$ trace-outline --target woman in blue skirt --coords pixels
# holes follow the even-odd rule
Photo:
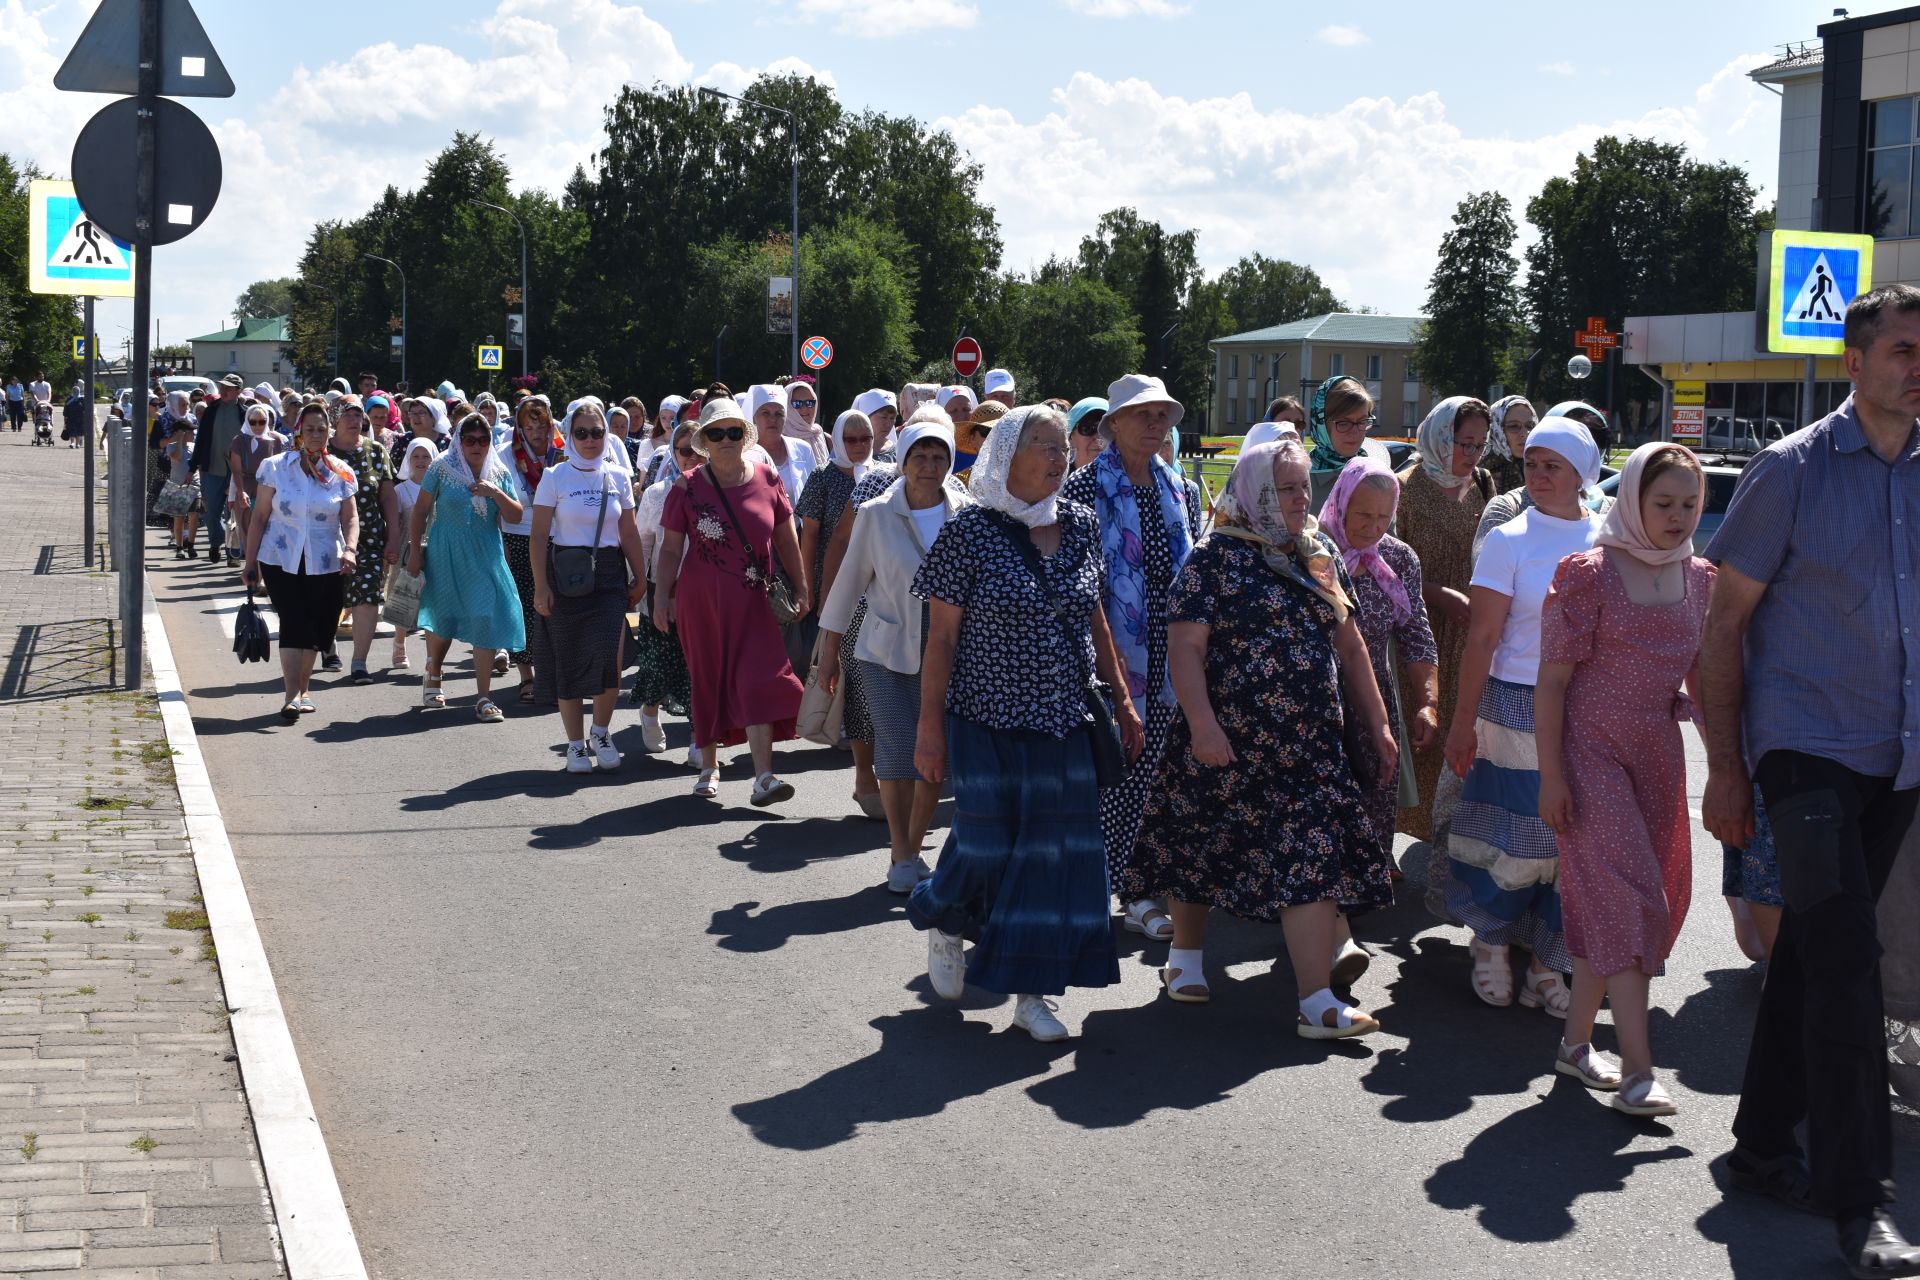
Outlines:
[[[1445,904],[1449,914],[1473,930],[1473,990],[1487,1004],[1505,1007],[1517,998],[1508,947],[1517,941],[1533,953],[1517,996],[1520,1003],[1565,1019],[1570,1002],[1572,961],[1565,944],[1558,891],[1558,843],[1539,815],[1533,698],[1540,663],[1542,607],[1561,559],[1591,549],[1602,520],[1583,505],[1583,490],[1598,479],[1601,456],[1587,427],[1570,419],[1548,416],[1527,437],[1524,462],[1529,506],[1519,517],[1489,532],[1474,565],[1468,638],[1460,665],[1458,703],[1444,750],[1447,765],[1465,781],[1447,845]],[[1585,1059],[1565,1064],[1573,1073],[1593,1077]]]
[[[934,784],[951,775],[956,806],[950,841],[932,878],[918,883],[908,901],[908,917],[929,936],[929,978],[938,995],[957,1000],[968,983],[1017,997],[1013,1024],[1041,1041],[1063,1040],[1069,1034],[1047,998],[1074,986],[1102,987],[1119,981],[1085,692],[1096,668],[1110,689],[1126,686],[1102,610],[1102,552],[1093,510],[1058,497],[1070,456],[1064,417],[1045,406],[1024,406],[996,422],[971,473],[976,502],[944,524],[910,590],[930,604],[914,762],[921,777]],[[1114,708],[1126,755],[1136,759],[1144,743],[1144,729],[1129,699],[1121,697]],[[967,934],[977,939],[971,958],[962,953]]]

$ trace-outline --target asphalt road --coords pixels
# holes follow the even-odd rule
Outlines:
[[[152,580],[349,1207],[372,1270],[392,1280],[730,1276],[1840,1275],[1826,1224],[1721,1195],[1716,1187],[1760,974],[1738,954],[1718,891],[1718,847],[1696,834],[1696,906],[1656,999],[1655,1052],[1682,1111],[1670,1124],[1629,1121],[1550,1069],[1561,1024],[1536,1010],[1486,1008],[1471,994],[1463,934],[1429,925],[1414,884],[1359,931],[1377,959],[1355,990],[1386,1032],[1330,1048],[1299,1040],[1279,929],[1216,919],[1209,949],[1214,1003],[1179,1007],[1156,994],[1161,948],[1126,937],[1120,987],[1068,994],[1060,1013],[1079,1038],[1047,1047],[1009,1029],[1010,1003],[982,996],[952,1007],[929,993],[922,942],[883,887],[885,828],[851,816],[846,756],[806,745],[782,748],[777,765],[800,795],[776,814],[749,808],[745,755],[724,770],[720,802],[691,797],[684,724],[670,723],[668,756],[640,755],[636,712],[622,707],[615,739],[629,755],[619,776],[568,777],[560,768],[558,718],[508,707],[506,725],[478,724],[465,659],[449,675],[450,709],[420,710],[416,671],[362,690],[324,677],[316,714],[291,727],[278,720],[277,667],[239,666],[228,648],[237,573],[156,559]],[[1908,1184],[1920,1177],[1920,1124],[1898,1120],[1898,1162]],[[1705,776],[1695,740],[1690,790]]]

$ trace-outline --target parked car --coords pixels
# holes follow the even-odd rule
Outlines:
[[[1777,419],[1749,419],[1729,417],[1715,417],[1707,420],[1701,448],[1725,454],[1750,455],[1769,445],[1785,438],[1791,428]]]
[[[213,380],[193,375],[171,375],[160,378],[163,394],[170,394],[175,391],[185,392],[190,395],[197,391],[202,392],[209,397],[218,396],[218,389]]]
[[[1702,555],[1723,520],[1750,454],[1735,452],[1700,457],[1707,484],[1706,506],[1693,538],[1694,553]],[[1609,499],[1616,496],[1620,472],[1611,468],[1603,468],[1603,477],[1595,487]]]

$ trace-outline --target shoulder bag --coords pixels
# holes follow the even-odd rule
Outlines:
[[[763,588],[776,621],[784,626],[797,621],[804,615],[796,605],[790,583],[774,574],[772,552],[770,547],[767,567],[763,575]],[[712,472],[711,465],[707,464],[704,469],[709,483],[718,495],[729,522],[739,537],[750,562],[755,562],[753,549],[743,529],[734,514],[724,489]]]
[[[611,502],[612,486],[608,483],[602,490],[603,499],[590,545],[585,547],[564,546],[549,542],[549,576],[554,592],[573,599],[590,595],[595,589],[595,560],[608,506]]]
[[[1050,587],[1038,550],[1024,528],[1003,513],[993,512],[994,522],[1011,543],[1048,603],[1070,649],[1075,655],[1076,669],[1081,679],[1086,706],[1085,721],[1091,745],[1097,785],[1104,790],[1120,785],[1127,773],[1128,763],[1121,741],[1113,706],[1104,689],[1080,663],[1081,646],[1067,624],[1065,607]]]

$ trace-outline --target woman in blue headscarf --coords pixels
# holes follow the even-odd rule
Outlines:
[[[1158,379],[1137,374],[1124,377],[1110,386],[1099,434],[1110,442],[1094,461],[1073,473],[1062,487],[1062,497],[1091,507],[1097,516],[1105,568],[1103,608],[1128,682],[1126,693],[1145,724],[1145,747],[1120,784],[1101,793],[1100,814],[1111,887],[1125,906],[1124,928],[1157,941],[1170,939],[1174,928],[1168,914],[1144,893],[1144,879],[1133,866],[1133,853],[1147,801],[1177,709],[1166,661],[1168,594],[1198,535],[1199,513],[1179,472],[1159,457],[1158,450],[1185,411]]]
[[[1349,375],[1335,375],[1324,380],[1314,392],[1308,414],[1308,446],[1310,450],[1311,511],[1316,517],[1335,481],[1351,459],[1364,453],[1391,467],[1391,456],[1384,445],[1367,437],[1373,422],[1374,399],[1363,384]]]

